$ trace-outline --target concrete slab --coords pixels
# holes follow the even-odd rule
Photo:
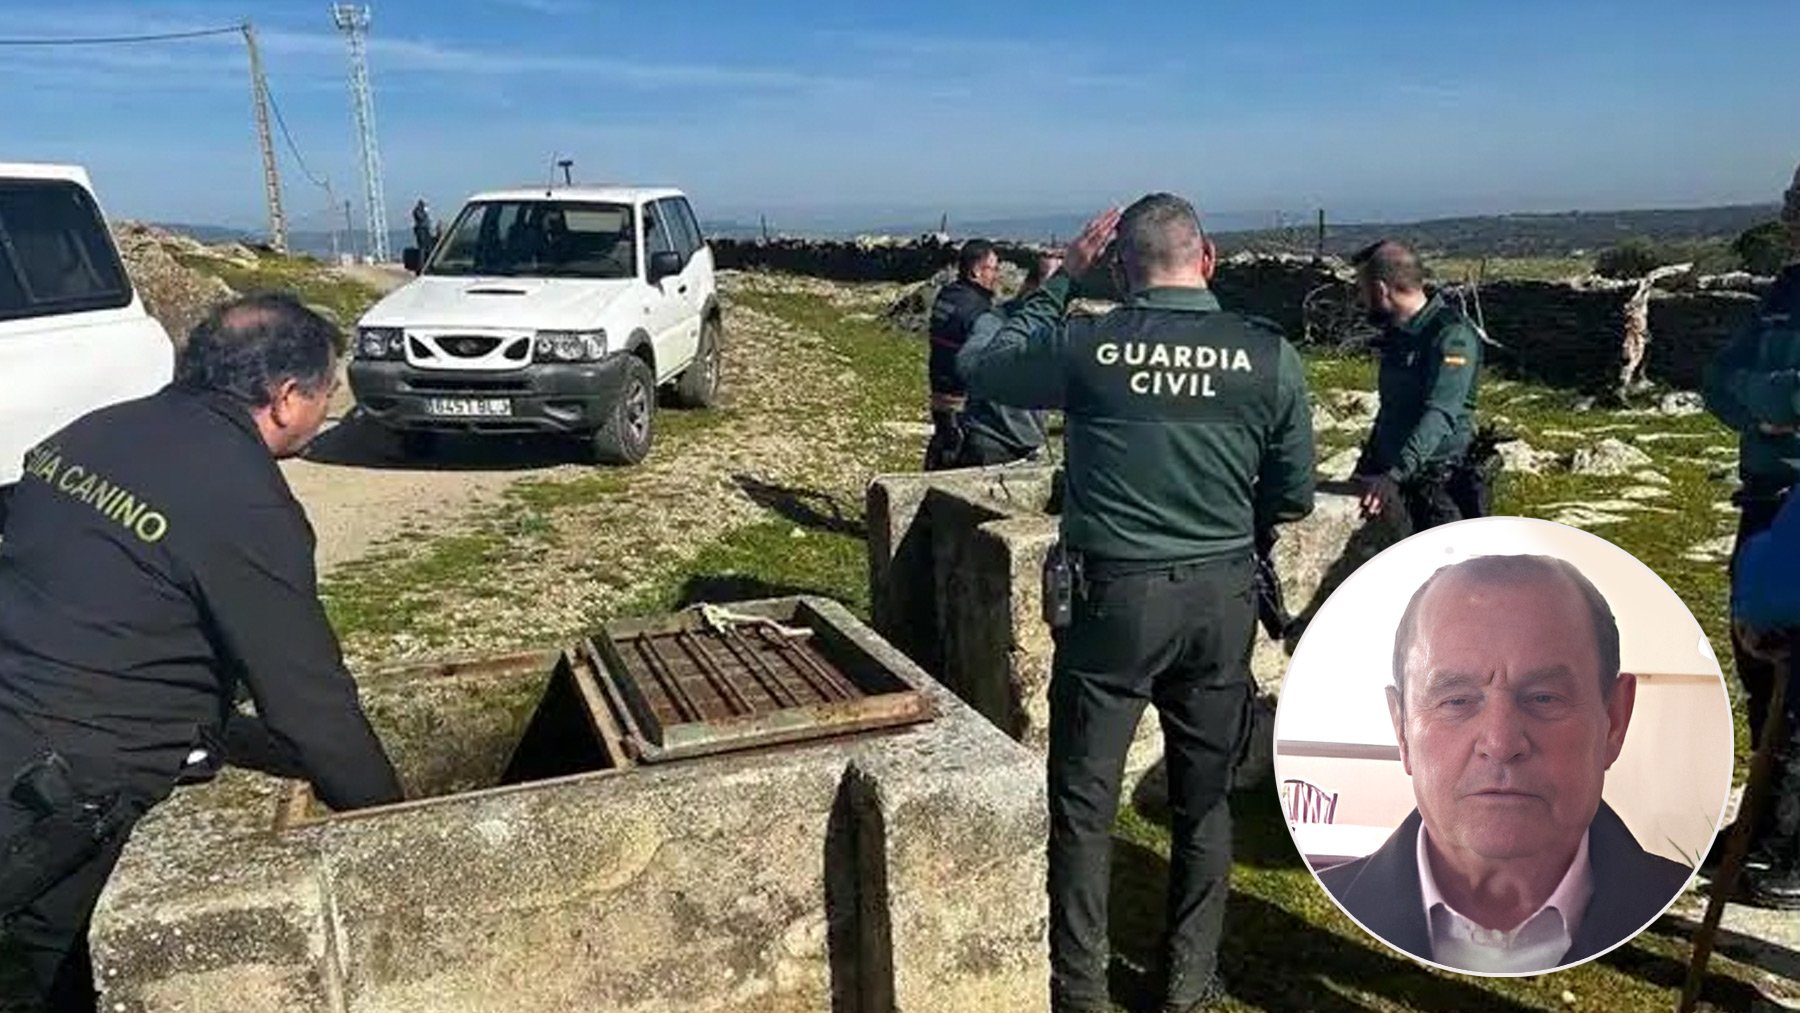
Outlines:
[[[369,1013],[605,1010],[629,1013],[891,1009],[932,1013],[981,1007],[1038,1011],[1047,1007],[1042,761],[1003,735],[831,601],[785,599],[732,606],[838,634],[932,700],[938,718],[899,730],[472,791],[433,758],[459,753],[469,730],[473,773],[494,777],[497,713],[540,691],[547,678],[523,666],[479,675],[512,686],[513,693],[443,692],[458,668],[365,679],[365,696],[409,786],[455,793],[285,827],[275,818],[293,786],[244,771],[181,792],[137,830],[97,910],[91,939],[104,1008],[122,1013],[291,1010]]]

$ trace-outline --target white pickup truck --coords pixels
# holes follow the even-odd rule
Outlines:
[[[359,406],[370,420],[399,433],[405,453],[424,455],[440,432],[569,434],[587,441],[590,455],[601,463],[636,464],[649,453],[658,388],[666,388],[681,407],[705,408],[713,404],[719,385],[722,323],[711,252],[685,195],[676,189],[568,186],[472,195],[433,250],[406,250],[407,266],[421,275],[382,300],[361,317],[348,377]]]
[[[0,162],[0,529],[4,526],[6,500],[20,476],[25,451],[78,417],[100,407],[152,393],[171,380],[174,349],[161,325],[149,316],[129,280],[83,168],[74,166]]]

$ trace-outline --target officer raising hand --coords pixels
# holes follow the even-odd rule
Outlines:
[[[1255,532],[1306,516],[1313,508],[1313,440],[1302,362],[1276,327],[1223,309],[1208,288],[1216,258],[1192,204],[1163,192],[1097,216],[1068,247],[1063,265],[997,328],[977,328],[957,358],[972,398],[1065,412],[1066,491],[1059,544],[1046,575],[1046,612],[1057,632],[1050,696],[1050,845],[1052,1004],[1058,1013],[1107,1009],[1109,867],[1124,761],[1146,703],[1156,703],[1164,734],[1173,816],[1164,1009],[1187,1013],[1223,994],[1216,970],[1230,862],[1229,785],[1247,746],[1254,689],[1248,671],[1256,620],[1253,592]],[[1128,301],[1105,316],[1064,319],[1073,281],[1101,263],[1115,244]]]

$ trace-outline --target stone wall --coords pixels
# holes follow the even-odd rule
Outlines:
[[[1489,348],[1489,362],[1502,372],[1551,385],[1598,393],[1613,390],[1620,378],[1625,307],[1635,283],[1589,279],[1558,281],[1501,280],[1480,286],[1479,302],[1488,333],[1498,346]],[[1653,292],[1649,310],[1650,340],[1642,377],[1664,385],[1689,389],[1698,387],[1706,363],[1734,329],[1750,316],[1764,282],[1744,276],[1712,280]],[[715,258],[721,268],[775,270],[845,281],[922,282],[954,262],[956,245],[934,241],[887,245],[783,240],[769,243],[714,240]],[[1304,307],[1308,295],[1320,290],[1341,308],[1353,300],[1348,267],[1339,259],[1239,254],[1221,261],[1212,284],[1225,306],[1275,321],[1297,342],[1305,332]],[[1003,246],[1002,257],[1021,266],[1029,264],[1036,247]],[[1091,298],[1108,297],[1098,282],[1082,293]],[[924,314],[912,312],[896,316],[918,324]]]
[[[1048,747],[1048,693],[1054,642],[1041,614],[1041,569],[1057,533],[1057,473],[1049,467],[1003,467],[877,477],[867,496],[872,608],[875,627],[962,699],[1011,736],[1041,752]],[[1332,484],[1322,488],[1312,517],[1283,527],[1275,558],[1286,601],[1299,622],[1285,641],[1273,641],[1259,631],[1251,670],[1261,694],[1251,760],[1238,779],[1247,784],[1269,775],[1273,701],[1298,634],[1331,590],[1359,565],[1397,539],[1399,533],[1385,524],[1363,524],[1350,490]],[[1127,763],[1127,785],[1146,779],[1154,792],[1162,737],[1152,707],[1141,724]]]
[[[952,1013],[988,1008],[1040,1013],[1048,1006],[1042,765],[831,601],[791,599],[731,606],[849,638],[867,659],[923,693],[937,710],[936,720],[879,734],[615,769],[426,799],[417,795],[458,786],[435,769],[430,754],[461,756],[469,732],[477,767],[492,770],[493,729],[512,704],[490,705],[490,682],[535,678],[531,667],[431,666],[363,680],[365,700],[385,739],[411,738],[395,755],[413,802],[306,822],[278,816],[294,785],[236,769],[210,785],[182,789],[137,828],[99,904],[91,935],[101,1009],[123,1013],[433,1013],[609,1011],[620,1013],[797,1013],[823,1010]],[[468,693],[449,685],[472,678],[485,689]]]

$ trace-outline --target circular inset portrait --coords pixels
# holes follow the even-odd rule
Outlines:
[[[1484,975],[1533,974],[1575,966],[1628,941],[1650,925],[1683,891],[1721,826],[1734,762],[1732,715],[1718,663],[1695,617],[1663,580],[1637,559],[1599,536],[1549,521],[1497,516],[1431,528],[1392,546],[1356,570],[1325,602],[1299,642],[1282,686],[1275,723],[1275,775],[1294,842],[1324,889],[1359,926],[1392,948],[1444,969]]]

